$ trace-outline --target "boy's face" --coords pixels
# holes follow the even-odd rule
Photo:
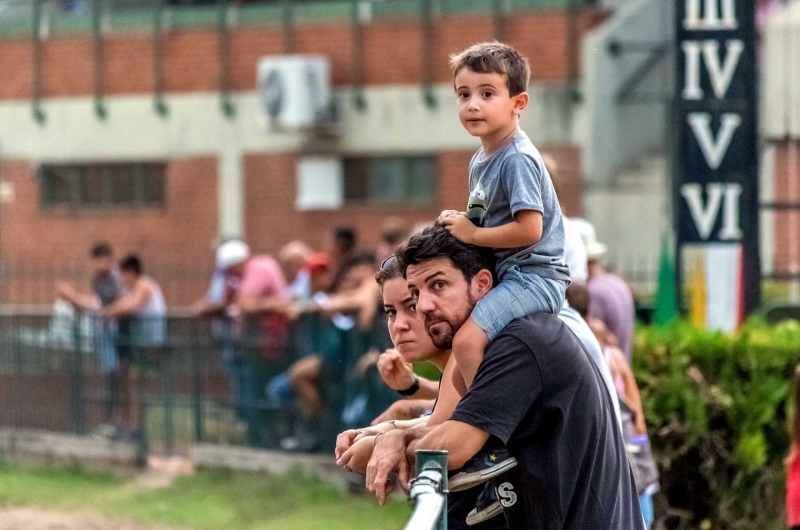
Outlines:
[[[512,126],[516,126],[518,117],[527,104],[528,95],[524,92],[512,97],[509,93],[505,77],[498,73],[477,73],[462,67],[455,76],[455,85],[459,118],[463,126],[471,135],[479,137],[490,137],[503,131]]]

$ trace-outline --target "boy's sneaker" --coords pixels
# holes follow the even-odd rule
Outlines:
[[[466,523],[471,526],[481,523],[503,513],[503,508],[497,496],[496,489],[487,483],[484,489],[477,499],[476,506],[468,515],[466,519]]]
[[[498,447],[496,449],[484,452],[480,452],[467,462],[463,468],[449,478],[449,491],[454,492],[462,491],[478,485],[515,467],[518,463],[515,457],[511,456],[506,447]]]

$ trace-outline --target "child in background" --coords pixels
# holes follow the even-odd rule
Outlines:
[[[792,400],[794,411],[791,427],[790,436],[790,453],[786,460],[787,472],[787,493],[786,497],[787,519],[788,525],[791,530],[800,530],[800,366],[797,366],[795,373],[792,394]]]

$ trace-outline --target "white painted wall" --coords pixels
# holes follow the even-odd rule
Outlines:
[[[788,7],[778,11],[768,20],[764,35],[762,55],[763,63],[761,70],[762,79],[761,102],[761,127],[763,135],[768,139],[782,139],[788,136],[796,138],[800,137],[800,2],[795,2]]]

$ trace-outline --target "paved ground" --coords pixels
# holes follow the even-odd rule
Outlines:
[[[0,508],[0,530],[167,530],[163,527],[149,526],[142,526],[100,517],[52,512],[29,508]]]

